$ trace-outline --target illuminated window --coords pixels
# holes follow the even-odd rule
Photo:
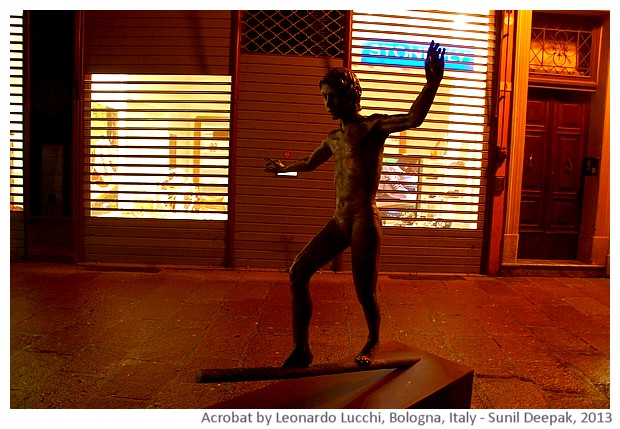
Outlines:
[[[530,44],[529,79],[530,86],[580,88],[595,89],[598,82],[599,54],[601,43],[601,31],[602,21],[601,16],[586,13],[564,13],[541,11],[533,11]]]
[[[21,12],[18,14],[11,14],[10,19],[10,211],[23,211],[24,207],[23,184],[23,93],[23,17]]]
[[[586,76],[590,76],[590,64],[593,40],[591,31],[538,27],[532,27],[532,34],[530,46],[530,71],[534,73],[560,74]]]
[[[228,181],[231,78],[227,76],[96,75],[87,81],[86,116],[89,120],[86,127],[85,158],[86,204],[87,214],[93,217],[109,217],[226,220],[228,208]]]
[[[423,125],[419,128],[392,135],[386,140],[383,171],[377,200],[385,226],[468,229],[481,229],[484,193],[482,180],[486,162],[485,150],[488,141],[489,127],[488,123],[490,76],[494,41],[492,15],[485,11],[479,14],[452,12],[411,11],[397,16],[354,12],[353,27],[352,66],[362,83],[362,114],[369,115],[374,113],[391,114],[406,113],[426,82],[424,62],[429,43],[433,40],[446,49],[444,78],[433,105]]]

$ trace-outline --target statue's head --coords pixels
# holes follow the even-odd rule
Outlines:
[[[361,111],[361,99],[362,89],[358,78],[352,71],[346,68],[336,67],[329,70],[319,83],[319,88],[326,84],[333,88],[343,92],[346,96],[348,98],[354,103],[356,111]]]

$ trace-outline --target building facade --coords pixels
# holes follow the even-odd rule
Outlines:
[[[446,48],[446,76],[423,126],[388,138],[378,200],[384,227],[381,266],[383,272],[484,274],[495,275],[529,266],[573,266],[605,273],[609,257],[609,12],[587,12],[587,20],[569,12],[489,11],[407,11],[382,15],[359,11],[29,11],[13,17],[12,47],[11,212],[11,258],[95,264],[174,265],[209,267],[287,269],[296,254],[332,215],[334,201],[333,170],[330,161],[313,173],[279,176],[264,173],[265,157],[287,160],[306,158],[337,124],[326,115],[317,83],[331,66],[351,67],[362,81],[362,114],[406,112],[424,83],[424,52],[432,39]],[[328,268],[348,271],[351,259],[347,251]]]

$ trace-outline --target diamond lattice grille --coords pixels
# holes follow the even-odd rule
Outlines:
[[[303,11],[289,11],[247,11],[244,20],[243,47],[246,52],[255,53],[307,56],[324,56],[332,58],[342,57],[344,50],[344,26],[346,11],[323,11],[319,10]]]

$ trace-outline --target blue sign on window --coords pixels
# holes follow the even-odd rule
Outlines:
[[[385,65],[391,65],[405,67],[424,67],[428,45],[415,44],[404,42],[372,41],[365,41],[362,48],[361,62],[366,64]],[[473,70],[474,60],[474,54],[473,50],[464,48],[448,48],[445,54],[445,70]]]

